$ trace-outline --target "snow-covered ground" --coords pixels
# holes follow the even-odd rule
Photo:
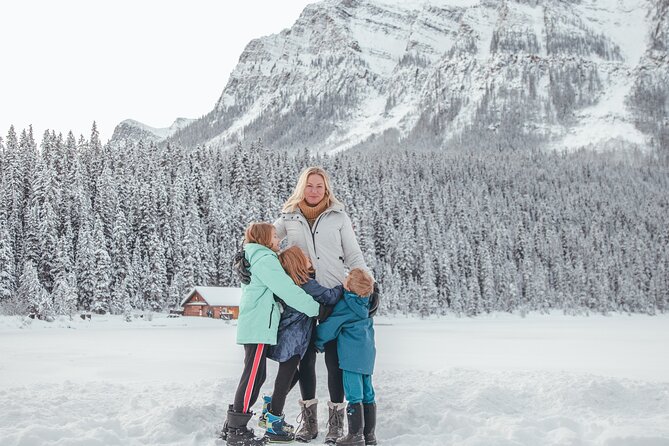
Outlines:
[[[377,434],[382,445],[538,446],[549,445],[657,446],[669,444],[669,315],[568,317],[556,314],[520,316],[498,314],[473,319],[448,317],[439,319],[377,318],[376,325],[378,354],[375,380],[379,415]],[[20,318],[0,317],[0,445],[214,445],[236,385],[241,367],[242,349],[234,344],[235,323],[199,318],[175,318],[155,315],[152,321],[138,320],[128,323],[119,318],[95,317],[90,321],[23,322]],[[290,393],[286,409],[288,419],[295,420],[299,390]],[[318,395],[323,402],[327,399],[324,364],[320,358]],[[270,362],[269,376],[262,392],[270,392],[277,367]],[[325,425],[326,405],[319,405],[321,430]]]

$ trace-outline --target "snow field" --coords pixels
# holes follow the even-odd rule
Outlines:
[[[669,343],[669,316],[565,317],[557,314],[528,316],[494,315],[471,319],[446,318],[423,320],[408,318],[378,318],[376,327],[378,355],[374,381],[378,399],[378,438],[383,445],[566,445],[637,446],[669,445]],[[51,324],[33,320],[26,326],[20,318],[0,318],[0,445],[217,445],[216,434],[221,427],[241,369],[242,349],[234,345],[235,324],[201,318],[170,319],[157,315],[152,319],[127,323],[119,318],[93,318],[93,322],[59,320]],[[319,424],[323,431],[327,417],[325,373],[323,361],[318,359]],[[299,391],[292,391],[286,405],[287,420],[296,420]],[[270,393],[277,366],[269,360],[268,377],[261,393]]]

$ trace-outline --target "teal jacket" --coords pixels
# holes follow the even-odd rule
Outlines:
[[[373,319],[369,317],[369,298],[360,296],[350,291],[344,291],[344,297],[335,306],[331,315],[317,326],[315,346],[318,351],[324,351],[324,344],[334,339],[337,339],[337,349],[339,360],[339,368],[343,370],[368,375],[373,374],[376,353],[374,336]]]
[[[247,285],[242,285],[242,295],[239,310],[237,333],[237,344],[264,344],[275,345],[277,341],[277,332],[281,315],[279,305],[274,299],[274,294],[282,299],[286,304],[310,317],[316,317],[319,312],[319,305],[314,299],[298,286],[294,282],[285,272],[280,263],[277,254],[265,246],[253,243],[247,243],[244,248],[246,258],[250,264],[251,282]]]

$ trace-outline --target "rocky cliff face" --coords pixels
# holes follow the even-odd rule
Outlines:
[[[650,135],[650,141],[652,145],[661,148],[664,155],[669,161],[669,0],[662,0],[653,5],[650,11],[650,16],[652,17],[647,48],[634,70],[632,90],[627,98],[627,104],[632,111],[634,121],[637,127],[646,134]]]
[[[205,143],[227,147],[239,140],[262,138],[268,146],[279,149],[308,149],[329,152],[359,147],[455,148],[459,147],[520,148],[540,145],[566,149],[587,146],[596,148],[647,147],[666,139],[668,99],[668,0],[413,0],[393,2],[386,0],[327,0],[307,6],[292,28],[249,42],[212,112],[175,133],[170,139],[188,145]]]

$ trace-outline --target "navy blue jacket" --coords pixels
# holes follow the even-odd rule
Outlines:
[[[340,369],[365,375],[373,374],[376,353],[374,337],[373,319],[369,315],[369,298],[363,298],[349,291],[344,291],[344,298],[336,304],[332,313],[327,319],[319,324],[316,330],[315,346],[318,351],[323,351],[325,343],[337,338],[337,347]]]
[[[285,306],[278,327],[277,344],[268,347],[267,358],[280,362],[284,362],[297,354],[302,358],[306,352],[311,339],[315,319],[307,316],[289,306]],[[332,288],[327,288],[320,285],[317,281],[312,278],[307,282],[301,286],[304,291],[311,296],[319,303],[330,306],[335,305],[341,297],[343,292],[343,286],[339,285]]]

